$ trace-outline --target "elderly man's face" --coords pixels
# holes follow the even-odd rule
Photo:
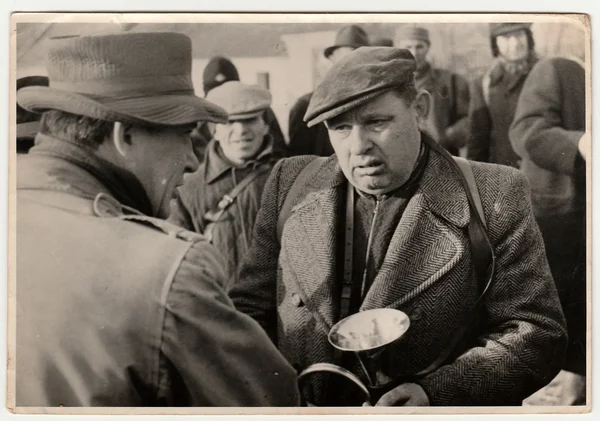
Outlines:
[[[527,57],[529,53],[527,34],[525,30],[521,29],[504,35],[497,35],[496,41],[500,54],[505,58],[512,61],[521,60]]]
[[[216,124],[214,137],[219,143],[225,156],[235,165],[240,165],[255,157],[263,146],[264,138],[270,129],[261,115],[250,119],[230,121],[226,124]]]
[[[340,166],[346,177],[356,188],[368,194],[379,195],[393,191],[406,182],[414,168],[420,147],[420,134],[418,124],[419,112],[415,102],[410,106],[394,92],[387,92],[364,104],[326,121],[331,142],[339,161]]]
[[[408,49],[412,53],[415,58],[416,63],[418,68],[422,68],[426,62],[427,55],[430,47],[428,42],[421,40],[408,39],[400,40],[398,47],[401,48]]]
[[[134,126],[128,130],[129,139],[132,146],[132,152],[130,160],[132,164],[131,169],[143,186],[149,198],[155,217],[167,218],[170,211],[170,201],[176,193],[176,188],[183,184],[183,177],[185,173],[196,171],[200,165],[193,151],[190,135],[196,124],[182,126],[146,129]]]

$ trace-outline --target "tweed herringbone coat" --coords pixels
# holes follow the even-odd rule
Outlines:
[[[558,372],[562,364],[566,343],[565,322],[549,270],[539,230],[533,218],[526,179],[516,169],[481,163],[472,163],[497,260],[497,271],[482,309],[476,316],[479,328],[470,332],[453,361],[416,382],[427,392],[431,405],[519,405],[523,399],[549,382]],[[283,228],[280,247],[277,235],[277,218],[287,192],[299,172],[313,158],[297,157],[284,160],[276,165],[265,188],[262,205],[256,221],[253,243],[243,265],[239,283],[230,294],[237,308],[259,321],[276,343],[279,349],[298,371],[316,362],[331,362],[335,356],[326,336],[339,316],[337,277],[340,265],[338,230],[343,228],[346,181],[334,155],[326,160],[304,188]],[[409,315],[411,325],[405,336],[386,351],[382,369],[388,377],[410,375],[426,368],[449,344],[454,333],[469,314],[478,295],[471,259],[470,243],[465,231],[471,216],[460,176],[437,151],[431,151],[420,185],[408,204],[395,231],[383,263],[359,310],[389,307],[402,310]],[[324,379],[315,377],[308,389],[317,405],[324,402]]]

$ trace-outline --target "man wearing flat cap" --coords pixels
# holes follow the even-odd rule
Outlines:
[[[210,91],[219,86],[230,81],[240,81],[240,77],[237,69],[231,60],[222,56],[214,56],[209,61],[203,71],[203,89],[206,97]],[[274,111],[269,106],[265,113],[265,119],[269,126],[269,132],[273,139],[273,150],[275,156],[282,157],[287,156],[287,145],[283,134]],[[214,124],[207,122],[201,122],[192,134],[192,138],[196,155],[199,161],[203,161],[208,144],[212,138],[214,130]]]
[[[209,144],[204,160],[196,172],[187,177],[172,205],[171,222],[192,231],[206,234],[226,259],[227,289],[235,283],[240,263],[251,243],[254,224],[264,186],[270,172],[277,160],[273,153],[273,139],[269,132],[269,127],[266,121],[266,112],[271,103],[271,95],[268,90],[255,85],[247,85],[237,81],[230,81],[211,90],[207,96],[207,100],[223,108],[229,115],[229,120],[225,123],[216,123],[213,139]]]
[[[287,359],[301,373],[317,362],[340,365],[366,383],[368,379],[351,351],[339,356],[327,339],[331,328],[346,316],[371,309],[392,308],[406,313],[411,324],[402,338],[388,345],[377,358],[378,369],[370,384],[379,392],[370,404],[403,406],[520,405],[523,399],[549,382],[559,372],[566,347],[565,321],[548,266],[540,233],[533,217],[526,178],[516,169],[457,160],[419,129],[429,111],[427,93],[417,93],[414,84],[415,59],[408,50],[386,47],[363,47],[354,51],[335,64],[315,91],[305,118],[309,126],[325,122],[336,154],[328,158],[298,157],[281,160],[274,168],[266,186],[252,244],[242,268],[239,281],[230,294],[237,308],[259,321]],[[301,389],[306,402],[318,405],[362,405],[346,384],[320,374],[307,379]],[[486,254],[473,245],[483,244],[476,236],[484,234]]]
[[[16,406],[235,406],[294,405],[299,401],[295,373],[254,320],[236,311],[222,286],[226,282],[221,255],[202,236],[167,223],[169,203],[184,174],[198,169],[189,134],[198,121],[227,122],[227,113],[221,108],[195,95],[191,79],[191,41],[187,36],[174,33],[128,33],[114,35],[67,37],[49,40],[46,63],[50,82],[49,87],[29,87],[18,90],[18,104],[30,111],[43,113],[35,146],[19,162],[17,179],[17,230],[16,355]]]
[[[447,70],[433,67],[427,58],[431,44],[429,31],[423,27],[409,25],[402,27],[398,34],[398,47],[407,49],[414,55],[416,62],[415,83],[418,90],[427,90],[431,95],[431,108],[426,122],[427,132],[453,155],[459,155],[459,150],[467,144],[468,132],[469,84],[463,77]]]
[[[322,124],[315,125],[309,128],[303,119],[309,105],[313,93],[311,92],[299,98],[290,111],[289,120],[289,148],[290,156],[307,155],[329,156],[334,153],[326,127]],[[323,54],[329,60],[334,63],[358,47],[370,45],[368,36],[364,30],[358,25],[348,25],[341,28],[337,33],[334,45],[326,48]]]

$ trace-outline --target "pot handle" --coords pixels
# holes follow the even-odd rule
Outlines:
[[[320,372],[328,372],[342,376],[353,382],[363,393],[365,397],[364,402],[370,402],[370,393],[368,389],[356,375],[344,368],[330,363],[317,363],[311,365],[302,371],[298,376],[298,382],[300,390],[302,390],[302,383],[312,374]],[[307,403],[308,406],[317,406],[308,402]]]

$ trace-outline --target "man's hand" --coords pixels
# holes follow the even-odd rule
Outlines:
[[[424,391],[419,385],[412,383],[405,383],[393,389],[382,396],[376,404],[375,406],[429,406],[429,401],[428,397]]]

